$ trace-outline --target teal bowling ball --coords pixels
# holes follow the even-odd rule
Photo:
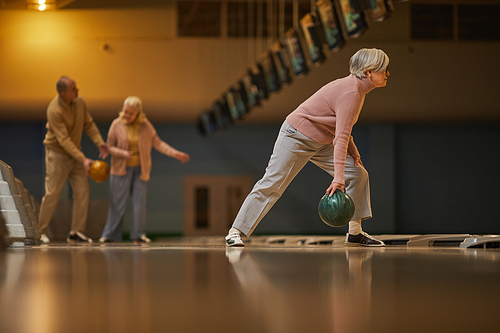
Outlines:
[[[346,225],[350,221],[354,214],[355,206],[353,201],[351,197],[345,193],[337,189],[331,197],[327,193],[322,197],[319,203],[318,209],[319,215],[323,222],[328,225],[334,227],[340,227]]]

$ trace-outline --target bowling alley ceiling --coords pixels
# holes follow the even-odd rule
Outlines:
[[[196,21],[196,17],[181,17],[176,0],[46,0],[47,5],[53,5],[56,10],[41,12],[28,9],[39,0],[0,0],[0,120],[45,120],[46,106],[55,95],[55,83],[62,74],[74,78],[95,120],[106,122],[113,119],[127,96],[136,95],[143,99],[145,111],[150,119],[161,122],[196,122],[203,111],[209,109],[242,79],[275,41],[264,38],[229,37],[226,24],[221,17],[221,35],[216,37],[179,36],[179,22]],[[457,4],[472,4],[478,1],[448,0],[402,2],[393,0],[395,11],[382,22],[370,22],[367,30],[358,37],[349,39],[341,49],[335,52],[327,52],[324,62],[310,66],[307,74],[294,76],[289,84],[284,86],[248,113],[241,123],[279,123],[302,102],[323,85],[334,79],[348,75],[349,58],[361,47],[375,47],[385,50],[391,59],[388,86],[374,91],[367,96],[359,121],[364,122],[500,120],[500,96],[495,75],[487,75],[500,72],[498,58],[500,43],[493,41],[461,42],[454,37],[443,40],[412,40],[411,34],[412,5],[437,3],[455,8],[450,12],[457,14]],[[484,0],[480,3],[500,5],[500,0]],[[309,6],[310,0],[299,0]],[[193,10],[182,15],[193,15]],[[241,4],[246,1],[232,0]]]
[[[173,1],[174,0],[44,0],[46,4],[54,5],[56,9],[67,9],[74,8],[72,9],[108,8],[134,8],[157,7]],[[39,0],[0,0],[0,9],[29,9],[30,4],[38,4]]]

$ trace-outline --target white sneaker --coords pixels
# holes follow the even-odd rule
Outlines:
[[[241,238],[241,233],[237,230],[230,230],[229,234],[225,237],[226,242],[227,246],[233,247],[234,246],[244,246],[244,244]]]
[[[46,244],[50,243],[50,240],[46,234],[41,234],[40,239],[41,243]]]

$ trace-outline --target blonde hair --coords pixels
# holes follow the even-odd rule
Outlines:
[[[363,48],[356,52],[351,58],[349,63],[350,67],[350,73],[354,75],[359,78],[366,77],[366,72],[369,71],[381,72],[387,68],[389,64],[389,58],[385,52],[379,49],[374,48],[370,49]]]
[[[127,106],[132,107],[138,110],[140,114],[141,112],[142,114],[142,101],[139,97],[135,96],[130,96],[126,98],[124,102],[123,109]]]
[[[144,113],[143,112],[142,101],[139,97],[135,96],[130,96],[125,99],[122,110],[119,114],[121,118],[122,116],[123,118],[123,111],[128,105],[128,107],[132,107],[139,111],[136,120],[142,123],[146,118]]]

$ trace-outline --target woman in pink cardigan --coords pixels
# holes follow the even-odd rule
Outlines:
[[[250,236],[258,224],[283,193],[293,179],[309,160],[333,176],[333,180],[325,192],[331,196],[338,189],[350,195],[355,204],[355,211],[349,226],[345,241],[346,245],[359,246],[384,246],[383,242],[375,239],[362,230],[361,221],[372,217],[371,212],[368,173],[364,168],[358,151],[351,135],[352,128],[359,116],[366,94],[377,87],[383,87],[387,84],[389,58],[381,49],[361,49],[350,58],[350,75],[333,81],[325,85],[288,115],[282,126],[264,176],[256,184],[245,200],[226,238],[226,245],[231,246],[244,246],[241,235]]]
[[[151,151],[153,147],[162,154],[175,158],[184,163],[190,161],[190,156],[173,148],[159,138],[154,127],[142,111],[142,102],[137,96],[130,96],[124,102],[123,108],[118,117],[111,123],[107,141],[111,158],[108,218],[100,239],[101,243],[117,241],[122,241],[122,232],[123,218],[129,193],[131,196],[133,216],[130,238],[136,243],[148,243],[152,241],[145,235],[146,215],[146,198],[147,182],[150,178],[151,164]]]

